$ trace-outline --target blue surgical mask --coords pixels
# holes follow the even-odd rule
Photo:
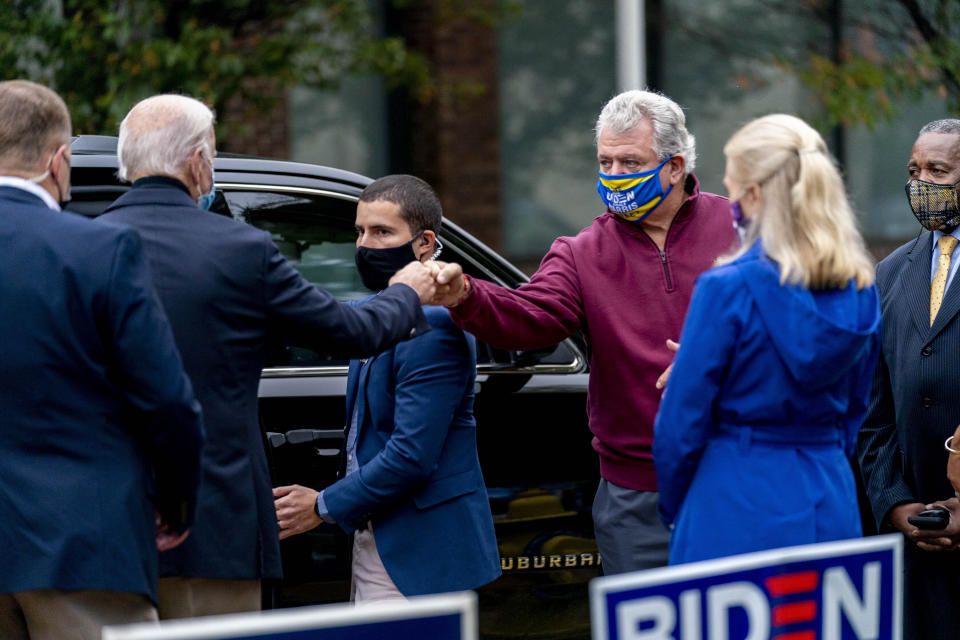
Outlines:
[[[215,183],[215,179],[213,167],[211,167],[211,186],[209,192],[201,195],[198,200],[198,206],[202,209],[209,210],[214,201],[216,192]]]
[[[607,209],[627,221],[637,223],[646,217],[665,199],[672,189],[672,183],[665,192],[660,183],[659,174],[662,168],[672,158],[668,157],[655,168],[647,171],[630,174],[609,175],[600,173],[597,185],[597,190]]]

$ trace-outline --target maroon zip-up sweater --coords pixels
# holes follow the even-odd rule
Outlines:
[[[528,284],[512,290],[472,278],[473,292],[464,302],[450,311],[456,324],[496,348],[521,350],[552,346],[580,329],[588,344],[590,371],[587,414],[603,477],[614,484],[636,490],[657,490],[652,456],[653,426],[662,392],[654,387],[657,379],[674,357],[664,344],[668,338],[678,341],[696,277],[738,246],[726,198],[700,191],[696,177],[689,175],[685,186],[689,195],[672,222],[662,252],[641,228],[608,212],[601,215],[575,237],[558,237]]]

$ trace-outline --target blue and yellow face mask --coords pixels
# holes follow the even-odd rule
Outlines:
[[[659,174],[664,165],[670,160],[672,156],[666,159],[655,168],[647,171],[629,174],[609,175],[599,172],[597,190],[607,209],[627,221],[637,223],[649,215],[666,197],[672,189],[672,184],[664,192],[660,183]]]

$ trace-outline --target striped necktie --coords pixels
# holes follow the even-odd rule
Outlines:
[[[938,241],[938,245],[940,252],[938,269],[931,284],[930,293],[930,325],[932,326],[941,305],[946,288],[947,282],[949,276],[952,252],[958,243],[958,239],[951,235],[942,235]]]

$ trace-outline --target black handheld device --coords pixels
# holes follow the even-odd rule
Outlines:
[[[950,516],[949,511],[940,508],[921,511],[918,515],[908,517],[909,524],[913,525],[920,529],[933,530],[944,529],[949,522]]]

